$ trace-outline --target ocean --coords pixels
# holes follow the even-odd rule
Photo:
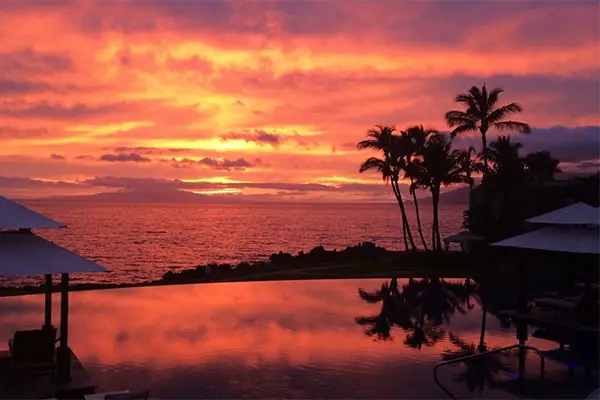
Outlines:
[[[396,204],[318,204],[276,203],[222,205],[206,204],[103,204],[72,202],[56,203],[44,202],[23,202],[23,204],[69,226],[65,229],[36,231],[42,236],[81,255],[100,263],[112,271],[107,273],[72,275],[73,282],[115,283],[140,282],[159,279],[169,270],[175,271],[213,262],[222,263],[235,263],[267,260],[272,253],[282,251],[294,254],[322,245],[327,249],[341,249],[367,240],[389,249],[397,250],[403,248],[400,213]],[[443,237],[461,230],[463,205],[440,205],[440,229]],[[431,211],[429,202],[424,202],[420,208],[425,238],[431,237]],[[10,286],[18,284],[40,284],[42,277],[18,279],[0,277],[0,286]],[[414,236],[418,240],[413,207],[409,202],[407,206]]]

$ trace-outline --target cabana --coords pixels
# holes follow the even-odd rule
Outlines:
[[[546,252],[568,254],[570,261],[576,253],[582,257],[597,257],[600,253],[600,228],[598,222],[599,209],[583,203],[578,203],[527,220],[531,223],[547,225],[547,226],[490,244],[494,246]],[[518,310],[508,310],[502,313],[510,317],[518,317],[532,324],[541,324],[564,330],[585,332],[589,331],[598,332],[598,328],[584,326],[576,322],[572,323],[561,319],[548,320],[541,315],[534,315],[529,312],[524,302],[526,297],[523,292],[521,294],[522,300]],[[540,298],[534,300],[541,305],[548,304],[561,305],[567,301],[559,298]],[[525,265],[521,265],[521,273],[525,270]],[[597,267],[597,260],[594,265]]]
[[[600,208],[591,206],[583,202],[579,202],[559,209],[551,212],[528,219],[527,222],[538,224],[565,226],[600,226]]]
[[[61,274],[61,313],[59,346],[57,350],[56,364],[57,382],[67,382],[71,380],[71,351],[68,346],[68,309],[69,273],[106,272],[106,268],[42,238],[32,233],[30,229],[57,228],[63,228],[64,224],[54,221],[19,204],[0,196],[0,275],[14,277],[24,276],[45,275],[45,310],[44,327],[53,329],[51,321],[52,313],[51,297],[52,293],[52,274]]]
[[[599,229],[595,227],[553,226],[548,226],[490,244],[494,246],[538,250],[555,252],[585,254],[600,254],[600,244]]]

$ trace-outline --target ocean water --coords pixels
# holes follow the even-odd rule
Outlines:
[[[402,249],[401,215],[395,204],[278,204],[210,205],[105,204],[25,202],[25,205],[68,225],[67,229],[37,231],[44,237],[81,255],[96,261],[110,269],[109,273],[74,275],[73,280],[77,282],[140,282],[158,279],[168,270],[179,270],[213,262],[224,263],[266,260],[273,253],[281,251],[293,253],[309,250],[320,245],[328,249],[342,249],[362,241],[370,241],[389,249]],[[463,206],[442,206],[440,210],[442,236],[452,234],[461,229]],[[429,203],[421,205],[421,217],[426,240],[431,236],[431,213]],[[418,244],[418,239],[413,208],[409,203],[408,210],[414,236]],[[18,284],[42,282],[40,277],[19,279]],[[18,281],[0,277],[0,286],[13,285]]]
[[[97,385],[99,391],[149,389],[152,397],[169,398],[449,398],[433,379],[433,366],[442,360],[474,352],[479,341],[482,313],[475,297],[459,307],[448,309],[446,297],[434,296],[426,318],[420,316],[421,309],[395,309],[388,300],[367,302],[359,295],[359,289],[372,293],[391,283],[389,279],[225,283],[120,289],[71,293],[69,344]],[[458,398],[517,398],[510,390],[519,374],[518,357],[508,351],[475,364],[452,364],[439,369],[439,380]],[[17,329],[38,329],[43,322],[44,295],[0,298],[0,341],[6,342]],[[485,341],[489,349],[517,344],[515,327],[503,327],[491,312],[487,318]],[[582,380],[578,367],[570,376],[567,366],[546,359],[545,382],[559,382],[569,377],[576,383]],[[540,377],[540,360],[534,353],[527,353],[525,375],[534,384]],[[554,350],[559,344],[533,337],[534,328],[529,328],[528,344],[543,350]],[[435,307],[443,308],[445,317],[442,323],[435,323]],[[394,323],[407,312],[412,323]],[[398,280],[399,288],[404,293],[408,280]],[[54,311],[53,324],[59,326],[59,313]],[[58,310],[59,296],[54,296],[54,310]],[[373,329],[388,336],[371,335]],[[425,320],[420,329],[417,322]]]

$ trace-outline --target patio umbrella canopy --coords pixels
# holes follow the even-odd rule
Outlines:
[[[583,202],[579,202],[557,210],[528,219],[527,222],[539,224],[560,225],[591,225],[596,226],[600,225],[600,208],[591,206]]]
[[[507,247],[558,252],[586,254],[600,254],[600,237],[598,228],[575,227],[559,226],[550,226],[519,235],[490,244],[493,246]]]
[[[106,272],[106,268],[42,238],[32,233],[30,229],[59,228],[67,226],[5,198],[0,195],[0,275],[9,276],[22,276],[45,275],[45,319],[44,328],[52,328],[51,317],[52,274],[61,274],[61,303],[60,344],[57,350],[57,381],[70,381],[71,357],[71,351],[68,346],[68,311],[69,273]]]
[[[33,229],[56,228],[66,227],[65,224],[55,221],[45,216],[23,206],[18,203],[0,196],[0,230]]]
[[[50,274],[75,273],[100,272],[109,271],[106,268],[42,238],[30,232],[0,232],[0,275],[7,276],[26,276]]]

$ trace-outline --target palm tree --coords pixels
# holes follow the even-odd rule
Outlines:
[[[552,157],[549,151],[539,151],[541,152],[530,153],[525,156],[523,160],[525,168],[525,171],[532,180],[535,185],[540,185],[547,182],[553,181],[555,173],[560,173],[561,171],[558,167],[560,161],[557,159]]]
[[[510,372],[510,368],[505,362],[507,355],[499,354],[491,354],[473,359],[464,362],[465,369],[454,377],[456,381],[464,383],[471,392],[477,389],[480,395],[486,386],[492,388],[496,388],[501,374]],[[473,344],[465,342],[452,333],[449,334],[450,342],[458,349],[451,351],[447,351],[442,354],[442,360],[447,361],[467,356],[477,354],[478,348]]]
[[[487,150],[488,158],[492,163],[492,167],[488,172],[490,176],[486,177],[490,179],[494,176],[500,190],[504,189],[512,184],[522,180],[525,172],[524,168],[524,164],[519,154],[522,144],[518,142],[512,142],[509,136],[500,136],[497,140],[492,142]]]
[[[465,183],[469,184],[470,194],[470,204],[472,201],[472,196],[473,192],[474,184],[473,174],[482,173],[484,170],[484,166],[480,159],[481,159],[480,155],[476,154],[475,148],[471,146],[466,150],[461,151],[459,159],[460,168],[462,172]]]
[[[423,154],[422,159],[415,162],[415,173],[417,185],[429,189],[432,195],[433,211],[432,238],[432,246],[433,250],[441,250],[441,238],[439,230],[439,199],[441,186],[445,186],[464,181],[462,179],[460,165],[460,151],[451,149],[451,143],[447,141],[443,135],[439,134],[435,134],[429,138],[423,150]]]
[[[464,180],[469,186],[469,208],[463,212],[463,226],[470,229],[470,215],[474,202],[474,183],[473,174],[484,172],[484,168],[480,155],[476,154],[475,147],[471,146],[466,150],[461,151],[459,158],[460,167]]]
[[[406,154],[407,158],[406,159],[405,178],[410,179],[410,184],[409,191],[412,196],[416,215],[418,232],[420,236],[424,250],[428,250],[426,242],[423,234],[418,201],[416,195],[416,190],[418,186],[415,181],[416,174],[418,173],[418,168],[414,165],[415,160],[421,159],[427,140],[432,134],[436,134],[437,131],[430,129],[426,129],[421,125],[410,127],[401,132],[401,137],[404,142],[407,149]]]
[[[491,165],[488,175],[484,177],[488,191],[497,201],[497,212],[495,216],[495,222],[488,225],[494,227],[493,235],[499,237],[505,237],[518,231],[525,216],[525,208],[516,205],[526,204],[528,182],[523,162],[519,154],[522,144],[510,141],[510,137],[502,136],[490,144],[488,155]]]
[[[485,83],[481,89],[475,85],[466,93],[457,95],[455,101],[463,106],[465,110],[453,110],[446,113],[445,118],[449,127],[455,129],[450,133],[453,138],[457,135],[468,132],[480,131],[482,142],[482,150],[484,166],[484,175],[488,174],[487,139],[486,135],[489,129],[493,128],[499,131],[507,131],[514,130],[523,133],[530,133],[531,130],[528,124],[507,119],[510,115],[522,112],[522,108],[519,104],[514,102],[503,106],[498,106],[499,95],[504,91],[500,88],[495,88],[488,93]]]
[[[402,142],[394,132],[396,131],[395,127],[377,125],[375,129],[370,129],[367,134],[368,138],[356,144],[358,149],[371,149],[383,152],[383,158],[369,157],[359,168],[360,173],[373,169],[381,173],[384,182],[390,181],[395,196],[401,212],[403,228],[403,233],[405,249],[408,250],[410,241],[411,250],[417,250],[411,233],[403,200],[399,185],[400,174],[405,168],[405,150],[402,146]]]

